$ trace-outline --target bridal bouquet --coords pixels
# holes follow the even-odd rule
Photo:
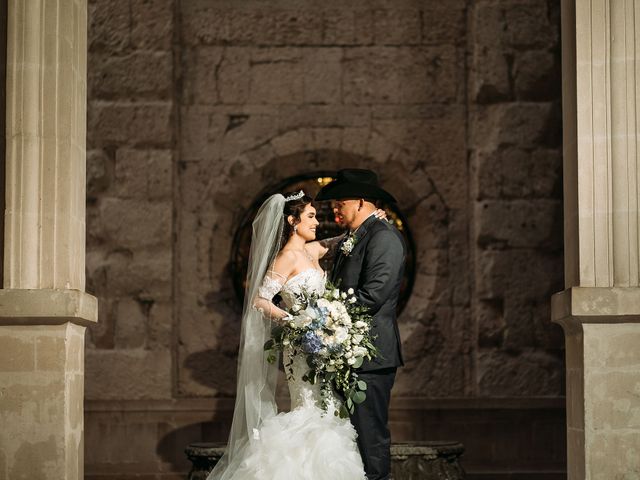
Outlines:
[[[365,358],[372,359],[377,353],[371,337],[371,316],[367,312],[367,308],[357,303],[353,289],[343,292],[328,283],[325,292],[320,298],[304,294],[299,296],[289,310],[290,316],[272,329],[271,339],[264,344],[270,362],[274,362],[276,358],[275,352],[290,348],[294,354],[305,354],[309,370],[302,379],[312,384],[320,382],[322,397],[322,406],[326,411],[333,389],[341,393],[345,400],[335,415],[345,418],[354,412],[355,405],[363,402],[366,398],[366,383],[359,379],[355,370],[361,366]]]

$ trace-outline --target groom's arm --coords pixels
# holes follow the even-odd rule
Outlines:
[[[402,242],[392,230],[383,230],[376,233],[370,240],[364,258],[361,274],[364,280],[356,293],[358,301],[369,308],[369,313],[373,315],[379,310],[392,294],[404,262],[404,250]]]
[[[318,245],[319,258],[330,258],[332,261],[335,256],[338,244],[340,243],[345,236],[345,233],[332,237],[320,240],[312,243]]]
[[[320,263],[321,267],[325,270],[330,270],[336,258],[337,247],[341,240],[344,238],[345,234],[343,234],[333,237],[317,241],[307,243],[305,248],[307,248],[311,253]]]

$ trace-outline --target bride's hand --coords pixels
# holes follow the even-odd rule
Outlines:
[[[278,317],[274,319],[274,322],[280,326],[284,326],[285,325],[293,318],[290,314],[286,314],[285,316]]]
[[[374,216],[379,219],[388,221],[388,217],[385,210],[382,209],[378,209],[374,212]]]

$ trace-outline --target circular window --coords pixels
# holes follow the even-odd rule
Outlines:
[[[276,193],[302,190],[313,199],[321,188],[335,179],[335,172],[315,172],[289,178],[263,191],[256,199],[245,215],[243,221],[236,232],[234,240],[230,269],[236,294],[241,303],[244,301],[245,283],[252,231],[252,223],[262,203],[270,196]],[[403,280],[401,286],[398,308],[398,312],[402,311],[410,296],[415,273],[415,263],[414,244],[405,218],[401,211],[393,204],[383,204],[379,206],[386,211],[388,217],[402,234],[407,246],[407,256]],[[346,230],[335,219],[330,202],[317,202],[317,219],[320,223],[317,229],[317,238],[321,239],[341,235]],[[323,264],[325,270],[329,269],[331,265]]]

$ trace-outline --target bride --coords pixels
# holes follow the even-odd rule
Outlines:
[[[320,387],[301,380],[308,368],[304,357],[285,352],[283,360],[291,401],[291,411],[277,414],[275,395],[277,376],[277,363],[269,364],[262,345],[269,339],[272,325],[288,317],[288,313],[272,302],[278,293],[286,306],[291,305],[296,295],[307,293],[323,294],[326,277],[318,262],[340,237],[321,242],[315,241],[318,223],[312,199],[301,192],[269,197],[261,207],[254,221],[240,340],[237,393],[232,426],[225,454],[206,479],[215,480],[365,480],[364,468],[356,443],[356,433],[350,421],[333,415],[334,406],[330,405],[326,412],[319,407]]]

